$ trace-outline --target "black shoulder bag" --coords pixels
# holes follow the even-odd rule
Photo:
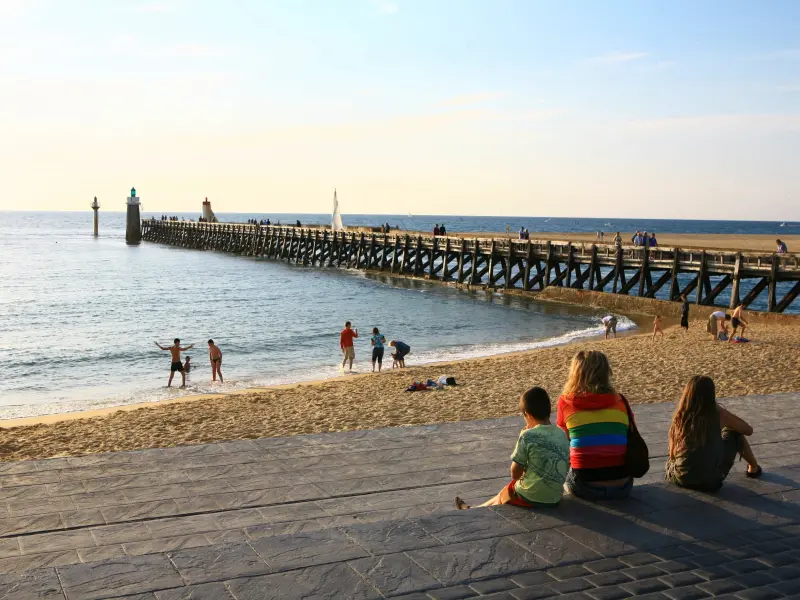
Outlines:
[[[649,451],[646,443],[639,432],[636,426],[631,408],[627,400],[624,396],[620,396],[626,407],[627,414],[629,419],[629,426],[627,434],[627,446],[625,458],[625,467],[628,474],[635,478],[642,478],[648,471],[650,466],[649,461]]]

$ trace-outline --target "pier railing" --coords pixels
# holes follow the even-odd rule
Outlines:
[[[539,291],[551,286],[567,287],[675,301],[685,294],[697,304],[734,307],[740,303],[750,309],[783,312],[790,308],[800,294],[800,254],[786,254],[681,248],[648,248],[562,241],[440,237],[394,233],[333,232],[329,229],[231,224],[143,220],[142,239],[186,248],[221,251],[280,260],[309,266],[350,268],[421,277],[477,287]]]

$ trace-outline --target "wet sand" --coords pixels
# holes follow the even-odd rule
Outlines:
[[[565,380],[570,359],[579,349],[605,351],[613,365],[615,386],[633,403],[676,402],[686,381],[696,373],[713,376],[720,397],[800,390],[800,381],[796,376],[800,363],[800,325],[793,323],[756,324],[747,332],[753,343],[733,344],[709,341],[704,321],[695,321],[687,334],[675,327],[668,330],[665,339],[653,341],[646,334],[615,339],[585,341],[567,346],[540,349],[520,353],[370,374],[349,375],[335,380],[195,398],[103,411],[93,418],[85,412],[63,421],[57,417],[0,423],[0,434],[0,455],[4,461],[203,443],[228,440],[490,418],[517,414],[519,394],[534,384],[546,388],[554,403]],[[407,393],[403,391],[412,381],[444,374],[455,376],[459,386],[439,391]],[[360,356],[356,368],[369,372],[366,356]]]

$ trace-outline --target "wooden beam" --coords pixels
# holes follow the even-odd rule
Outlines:
[[[740,290],[741,270],[742,256],[741,252],[737,252],[734,269],[733,279],[733,283],[729,307],[732,309],[738,305],[740,301]]]
[[[787,293],[775,308],[775,312],[781,313],[785,311],[800,294],[800,281],[798,281]]]
[[[769,279],[768,303],[767,312],[775,312],[777,304],[776,294],[777,280],[778,276],[777,273],[779,261],[779,258],[777,254],[773,254],[772,258],[772,262]]]

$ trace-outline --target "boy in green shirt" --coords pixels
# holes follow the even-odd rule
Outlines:
[[[546,391],[536,386],[523,393],[520,399],[520,409],[527,425],[521,432],[514,450],[510,470],[512,481],[494,497],[479,506],[483,507],[502,504],[510,504],[523,507],[554,506],[559,503],[569,466],[569,441],[564,431],[550,423],[551,403]],[[472,508],[463,500],[456,496],[455,502],[457,509],[467,509]]]

